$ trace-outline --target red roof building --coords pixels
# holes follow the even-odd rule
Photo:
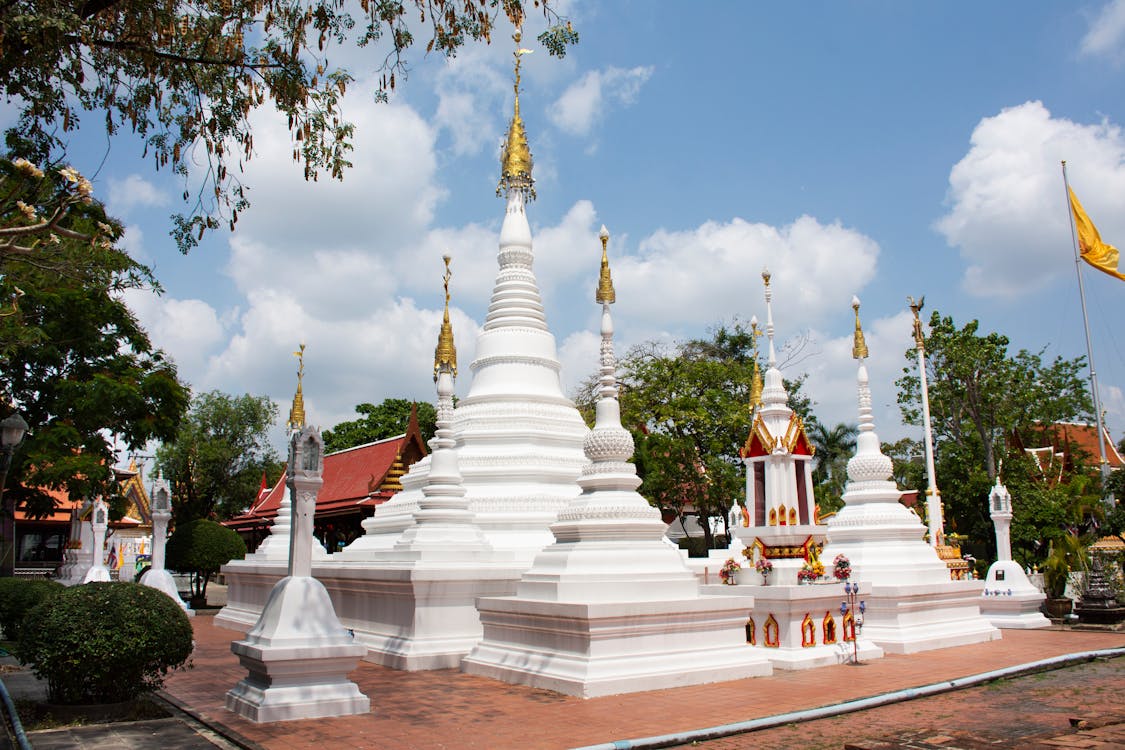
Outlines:
[[[405,434],[328,454],[324,456],[323,484],[318,495],[314,520],[314,533],[330,553],[347,544],[362,534],[361,522],[373,514],[375,508],[403,489],[400,480],[412,464],[428,453],[413,413]],[[246,512],[223,523],[242,534],[249,550],[255,549],[267,535],[286,492],[286,475],[282,476],[272,488],[263,487],[255,501]]]
[[[1100,466],[1100,455],[1096,425],[1081,423],[1060,422],[1039,427],[1023,440],[1016,436],[1016,443],[1035,460],[1043,479],[1053,484],[1059,481],[1065,472],[1081,465],[1096,468]],[[1125,466],[1125,461],[1118,451],[1108,431],[1103,426],[1103,436],[1108,467],[1112,471]]]

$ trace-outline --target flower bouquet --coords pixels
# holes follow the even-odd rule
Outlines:
[[[755,564],[755,570],[762,576],[763,584],[764,585],[768,583],[768,578],[773,569],[773,564],[768,558],[760,557]]]
[[[834,560],[834,565],[833,576],[839,581],[843,582],[849,579],[852,571],[849,559],[844,554],[838,554]]]
[[[811,583],[816,580],[819,576],[810,565],[806,564],[797,573],[798,584],[804,584]]]
[[[737,571],[741,569],[741,565],[732,558],[728,558],[720,570],[719,575],[723,584],[730,585],[734,585],[737,583],[736,576]]]

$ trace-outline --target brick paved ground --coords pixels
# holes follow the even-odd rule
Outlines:
[[[372,713],[355,717],[262,724],[246,721],[223,708],[225,693],[245,675],[228,646],[239,634],[213,625],[209,616],[194,617],[197,646],[193,669],[171,676],[165,693],[205,721],[268,750],[296,748],[565,748],[690,730],[823,705],[964,676],[1060,654],[1125,646],[1125,634],[1053,630],[1006,631],[1001,641],[911,655],[889,656],[860,667],[840,666],[716,684],[586,700],[449,671],[409,673],[363,664],[350,676],[372,701]],[[874,730],[863,735],[869,739],[900,730],[967,725],[981,705],[975,694],[990,695],[990,687],[951,694],[960,702],[936,708],[914,702],[863,713],[860,725]],[[845,719],[830,719],[789,730],[784,728],[708,743],[713,748],[774,747],[839,747],[857,732]],[[1120,702],[1122,659],[1105,666],[1113,700]],[[1028,697],[1012,701],[1005,713],[1019,727],[1021,711],[1043,711]],[[1070,714],[1057,716],[1062,729]]]

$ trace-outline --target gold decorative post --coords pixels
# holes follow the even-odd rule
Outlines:
[[[444,292],[445,296],[443,318],[435,351],[434,370],[434,380],[436,381],[442,368],[447,368],[453,377],[457,377],[457,358],[449,312],[449,303],[450,299],[449,284],[452,275],[450,268],[451,256],[447,254],[442,257],[445,264],[445,271],[443,277]]]
[[[287,425],[288,429],[292,432],[299,431],[304,428],[306,419],[303,400],[302,386],[303,374],[303,355],[306,345],[302,342],[299,346],[299,351],[291,353],[298,358],[297,385],[296,392],[292,404]]]
[[[869,355],[861,325],[859,314],[860,303],[858,298],[853,296],[852,306],[855,316],[855,327],[853,337],[853,346],[852,355],[854,359],[861,360],[866,359]]]
[[[534,181],[532,175],[533,163],[523,122],[520,113],[519,96],[521,57],[533,51],[519,46],[522,36],[522,28],[512,36],[516,46],[514,70],[514,111],[509,126],[501,156],[501,176],[497,188],[497,195],[507,195],[513,192],[521,194],[526,202],[535,199]]]
[[[607,245],[609,237],[608,229],[602,224],[599,235],[602,247],[602,255],[598,287],[596,291],[596,302],[600,304],[611,304],[615,303],[615,292],[611,276],[607,252]]]
[[[751,414],[761,405],[763,385],[763,383],[758,362],[759,355],[758,340],[764,333],[759,329],[757,317],[752,315],[751,323],[753,370],[749,403]]]
[[[913,334],[915,342],[920,380],[923,412],[924,441],[928,482],[926,509],[930,541],[931,546],[938,548],[944,544],[943,509],[939,490],[937,485],[928,394],[928,380],[925,361],[923,328],[920,319],[920,312],[924,305],[924,296],[916,300],[912,297],[907,297],[908,304],[913,314]]]

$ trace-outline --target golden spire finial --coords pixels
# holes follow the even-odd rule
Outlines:
[[[917,348],[921,351],[924,347],[924,336],[919,314],[924,305],[924,296],[916,300],[911,296],[907,297],[908,304],[913,314],[913,334]]]
[[[506,194],[514,190],[523,194],[525,200],[535,199],[534,181],[532,175],[533,162],[520,112],[519,95],[521,57],[533,51],[520,47],[522,27],[512,36],[516,46],[514,73],[514,109],[501,156],[501,175],[497,190],[497,195]]]
[[[449,313],[449,303],[450,299],[449,284],[452,275],[450,268],[451,256],[447,254],[442,257],[445,264],[445,271],[443,277],[443,282],[445,294],[445,306],[437,346],[435,350],[434,377],[436,382],[439,373],[443,367],[447,367],[454,378],[457,374],[457,366],[456,351]]]
[[[763,383],[758,362],[758,338],[764,334],[758,327],[758,321],[755,315],[751,317],[751,335],[753,358],[753,372],[751,385],[749,405],[752,413],[761,404],[763,387]]]
[[[599,235],[601,241],[603,253],[601,261],[601,266],[598,286],[596,292],[596,302],[602,304],[611,304],[615,303],[615,292],[611,276],[607,253],[607,244],[609,237],[608,231],[604,225],[602,225]]]
[[[860,302],[857,296],[853,296],[852,305],[855,315],[855,325],[852,354],[853,358],[861,360],[867,358],[869,354],[861,326],[859,315]]]
[[[299,351],[291,353],[297,357],[299,362],[298,369],[297,389],[292,403],[287,426],[292,431],[299,431],[305,427],[305,415],[302,390],[303,370],[303,354],[305,349],[305,345],[302,341],[299,346]]]

